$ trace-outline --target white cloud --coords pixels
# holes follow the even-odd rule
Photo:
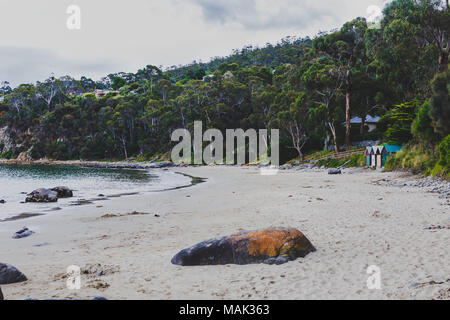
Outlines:
[[[319,31],[338,27],[347,21],[358,16],[367,16],[366,8],[371,5],[381,5],[384,0],[269,0],[85,0],[0,0],[0,28],[1,32],[0,69],[0,80],[8,80],[15,84],[22,82],[32,82],[43,79],[53,72],[57,75],[72,74],[99,78],[109,73],[122,71],[131,72],[147,64],[170,66],[201,59],[205,61],[214,56],[228,55],[233,49],[249,44],[262,45],[268,42],[276,42],[287,35],[302,36],[313,36]],[[77,4],[81,9],[81,30],[68,30],[66,26],[67,6]],[[8,59],[9,51],[5,48],[12,48],[21,52],[14,60]],[[31,67],[22,68],[23,64]]]

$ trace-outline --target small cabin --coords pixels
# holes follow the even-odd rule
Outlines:
[[[382,154],[383,168],[389,156],[394,154],[398,152],[402,149],[402,146],[396,145],[385,145],[384,148],[384,153]]]
[[[384,146],[377,146],[375,151],[376,159],[376,166],[377,168],[381,168],[384,167],[383,158],[383,154],[386,153]]]
[[[366,147],[365,155],[366,159],[366,166],[369,167],[371,166],[371,155],[372,147]]]
[[[372,132],[376,130],[377,129],[377,125],[381,118],[382,117],[376,116],[367,115],[364,122],[365,125],[368,126],[368,132]],[[360,126],[362,122],[362,118],[360,117],[353,117],[352,119],[351,117],[350,123],[353,125],[358,125]]]
[[[397,145],[385,145],[387,146],[382,146],[366,147],[365,155],[366,159],[366,166],[369,167],[381,168],[384,167],[389,156],[395,154],[403,148]]]
[[[375,167],[376,165],[376,147],[372,147],[370,151],[370,156],[371,160],[370,165],[371,167]]]

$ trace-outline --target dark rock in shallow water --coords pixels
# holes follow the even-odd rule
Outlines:
[[[27,279],[25,275],[16,268],[8,264],[0,263],[0,284],[9,284],[27,281]]]
[[[171,259],[172,264],[185,266],[208,265],[238,264],[240,265],[257,263],[280,264],[294,260],[299,257],[305,257],[307,254],[316,250],[310,242],[299,230],[292,228],[270,228],[265,230],[250,231],[239,233],[221,238],[208,240],[197,244],[181,251]]]
[[[1,199],[0,200],[0,204],[4,204],[7,202],[5,200]]]
[[[63,186],[59,186],[59,187],[52,188],[51,191],[53,191],[57,192],[57,197],[60,198],[68,198],[73,197],[73,191],[67,187]]]
[[[49,189],[46,189],[43,188],[32,191],[30,194],[29,193],[25,201],[28,202],[57,202],[58,197],[58,193]]]
[[[340,169],[332,169],[334,168],[330,169],[329,168],[328,173],[330,175],[340,174],[342,173]]]
[[[5,299],[4,298],[2,291],[0,286],[0,301]]]
[[[28,229],[29,228],[24,227],[24,228],[16,232],[13,236],[14,239],[19,239],[24,238],[30,236],[35,233],[35,232]]]

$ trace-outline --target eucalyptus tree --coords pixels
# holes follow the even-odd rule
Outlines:
[[[448,38],[450,23],[448,3],[444,4],[443,0],[394,0],[385,7],[380,29],[371,29],[367,31],[368,44],[367,51],[376,61],[378,77],[391,86],[396,92],[392,104],[399,103],[416,98],[426,100],[431,93],[430,86],[430,81],[438,71],[445,69],[448,62],[449,47]]]
[[[323,119],[323,123],[327,126],[333,137],[335,149],[336,152],[339,152],[337,138],[336,126],[339,122],[341,109],[339,106],[342,95],[342,88],[344,84],[340,65],[336,64],[334,60],[327,58],[318,58],[311,61],[306,61],[302,66],[303,73],[301,78],[307,89],[314,106],[311,112],[317,117]],[[329,140],[328,130],[326,130],[327,136],[325,140],[325,148],[327,148],[327,144]]]
[[[435,132],[443,136],[444,137],[450,134],[450,69],[448,69],[444,72],[436,75],[432,82],[432,91],[433,93],[430,102],[430,114],[433,121],[433,125],[435,129]]]
[[[273,106],[275,112],[276,118],[273,120],[271,125],[282,129],[287,133],[291,143],[291,147],[297,151],[300,161],[303,161],[304,157],[303,148],[308,140],[313,129],[313,124],[309,110],[306,92],[298,92],[291,90],[286,92],[284,91],[279,93],[276,97]]]
[[[415,38],[418,49],[426,50],[430,46],[436,53],[437,68],[434,72],[443,72],[447,67],[450,48],[449,42],[450,22],[450,14],[449,1],[437,0],[394,0],[384,9],[384,26],[389,29],[392,25],[401,24],[410,31],[409,37]],[[392,36],[391,40],[395,43],[401,43],[401,39]]]
[[[367,41],[365,36],[367,28],[367,23],[365,18],[358,18],[346,23],[340,30],[324,36],[316,38],[313,43],[314,48],[319,51],[319,54],[325,53],[331,59],[333,59],[335,64],[340,67],[338,69],[342,74],[342,78],[345,83],[344,89],[345,91],[345,124],[346,128],[345,141],[346,148],[350,149],[350,127],[352,96],[354,91],[353,84],[353,74],[358,72],[369,63],[365,50]]]
[[[54,75],[51,75],[50,77],[43,82],[39,82],[39,80],[36,84],[36,93],[37,97],[43,100],[46,104],[49,110],[51,109],[54,98],[60,93],[62,88],[61,84],[61,80],[57,79]]]
[[[141,78],[146,80],[150,82],[150,91],[152,94],[153,90],[153,85],[155,80],[160,80],[162,77],[162,73],[161,69],[155,66],[151,65],[148,65],[142,69],[139,69],[136,74],[136,76],[139,80]]]
[[[7,81],[2,81],[0,84],[0,96],[2,97],[6,95],[7,94],[11,93],[12,90],[9,82]]]

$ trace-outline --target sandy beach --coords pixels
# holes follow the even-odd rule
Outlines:
[[[206,182],[182,189],[123,197],[84,206],[69,208],[42,216],[0,224],[0,261],[14,265],[28,277],[28,281],[1,287],[6,299],[51,298],[90,299],[98,295],[111,299],[436,299],[450,299],[450,212],[447,199],[436,193],[427,192],[424,188],[400,184],[414,178],[404,173],[387,173],[362,169],[345,169],[342,175],[331,176],[325,171],[281,171],[275,176],[262,176],[257,168],[218,167],[170,168],[168,169],[198,177],[207,178]],[[170,260],[180,250],[207,239],[228,235],[239,231],[265,228],[271,226],[297,228],[305,234],[318,250],[304,257],[282,265],[267,265],[263,264],[186,267],[172,265]],[[69,290],[66,286],[66,267],[76,265],[91,271],[82,275],[81,290]],[[381,289],[367,289],[367,267],[377,265],[381,271]],[[25,226],[35,231],[35,235],[19,240],[12,239],[12,233]],[[146,213],[129,215],[133,212]]]

